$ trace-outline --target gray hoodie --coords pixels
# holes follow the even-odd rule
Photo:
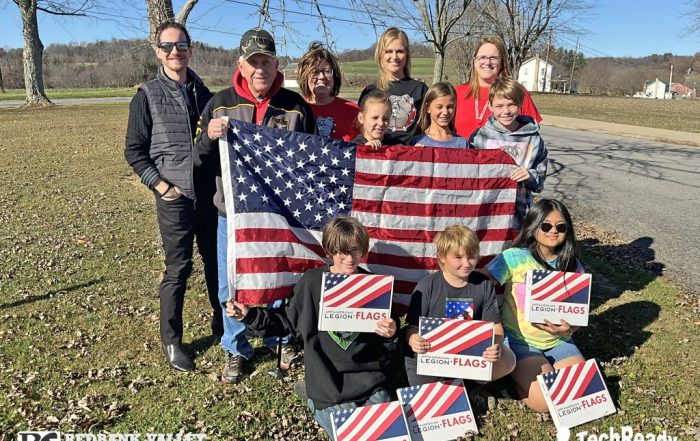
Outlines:
[[[517,120],[522,126],[512,133],[496,121],[492,114],[486,124],[475,132],[471,137],[469,141],[471,147],[479,149],[501,149],[511,155],[517,165],[528,169],[530,178],[519,186],[517,205],[518,214],[523,220],[525,212],[533,203],[532,192],[538,193],[542,191],[546,175],[548,159],[548,152],[539,134],[539,126],[531,117],[522,115],[518,116]]]

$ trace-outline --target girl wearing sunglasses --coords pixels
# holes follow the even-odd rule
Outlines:
[[[512,246],[493,259],[484,269],[494,282],[505,287],[502,310],[502,322],[505,329],[505,342],[516,355],[516,366],[512,374],[520,397],[527,406],[538,412],[548,412],[547,406],[536,379],[537,375],[585,361],[571,337],[578,327],[571,326],[563,320],[559,323],[532,324],[524,320],[525,277],[528,270],[541,269],[574,272],[582,272],[583,268],[577,256],[575,236],[571,217],[566,207],[561,202],[551,199],[542,199],[535,203],[527,213],[521,233],[515,240]]]

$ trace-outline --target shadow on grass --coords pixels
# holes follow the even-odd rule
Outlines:
[[[609,300],[617,298],[626,290],[638,291],[643,289],[663,273],[664,265],[655,261],[655,252],[652,246],[654,239],[645,235],[627,244],[615,245],[605,244],[594,238],[588,238],[578,241],[587,256],[593,257],[593,265],[597,268],[593,271],[593,289],[590,307],[592,311]],[[605,280],[602,284],[596,282],[596,274],[599,269]]]
[[[103,276],[86,282],[74,285],[64,288],[57,289],[49,291],[44,294],[30,296],[24,299],[18,300],[0,305],[0,310],[12,308],[48,299],[55,295],[67,293],[91,286],[99,283],[103,281]]]

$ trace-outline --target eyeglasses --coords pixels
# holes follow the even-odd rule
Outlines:
[[[565,223],[561,223],[554,225],[550,223],[544,222],[540,224],[540,230],[546,233],[548,232],[553,228],[555,228],[557,232],[562,233],[566,233],[568,229],[567,225]]]
[[[332,77],[334,72],[332,68],[326,68],[322,70],[313,70],[311,73],[311,78],[314,79],[318,79],[322,75],[326,78],[330,78]]]
[[[502,58],[499,56],[490,56],[482,55],[480,56],[475,56],[474,59],[480,62],[487,62],[485,61],[493,62],[498,61]]]
[[[186,41],[180,41],[176,42],[162,42],[157,45],[157,47],[169,55],[175,46],[179,52],[184,52],[190,49],[190,44]]]

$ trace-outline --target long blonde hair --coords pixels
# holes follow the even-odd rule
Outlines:
[[[395,27],[390,27],[383,32],[378,41],[375,51],[375,59],[379,68],[379,77],[375,84],[377,88],[384,91],[388,90],[393,79],[393,77],[382,68],[382,59],[386,49],[393,40],[398,39],[401,41],[405,48],[406,52],[406,59],[403,70],[405,79],[410,77],[411,60],[409,40],[407,34],[403,31]]]
[[[469,83],[471,87],[465,98],[469,98],[473,96],[477,96],[480,86],[475,64],[475,58],[480,48],[485,44],[493,44],[497,49],[501,58],[501,69],[499,73],[499,77],[510,77],[508,53],[504,44],[500,38],[493,36],[489,36],[480,39],[472,55],[472,66]]]

